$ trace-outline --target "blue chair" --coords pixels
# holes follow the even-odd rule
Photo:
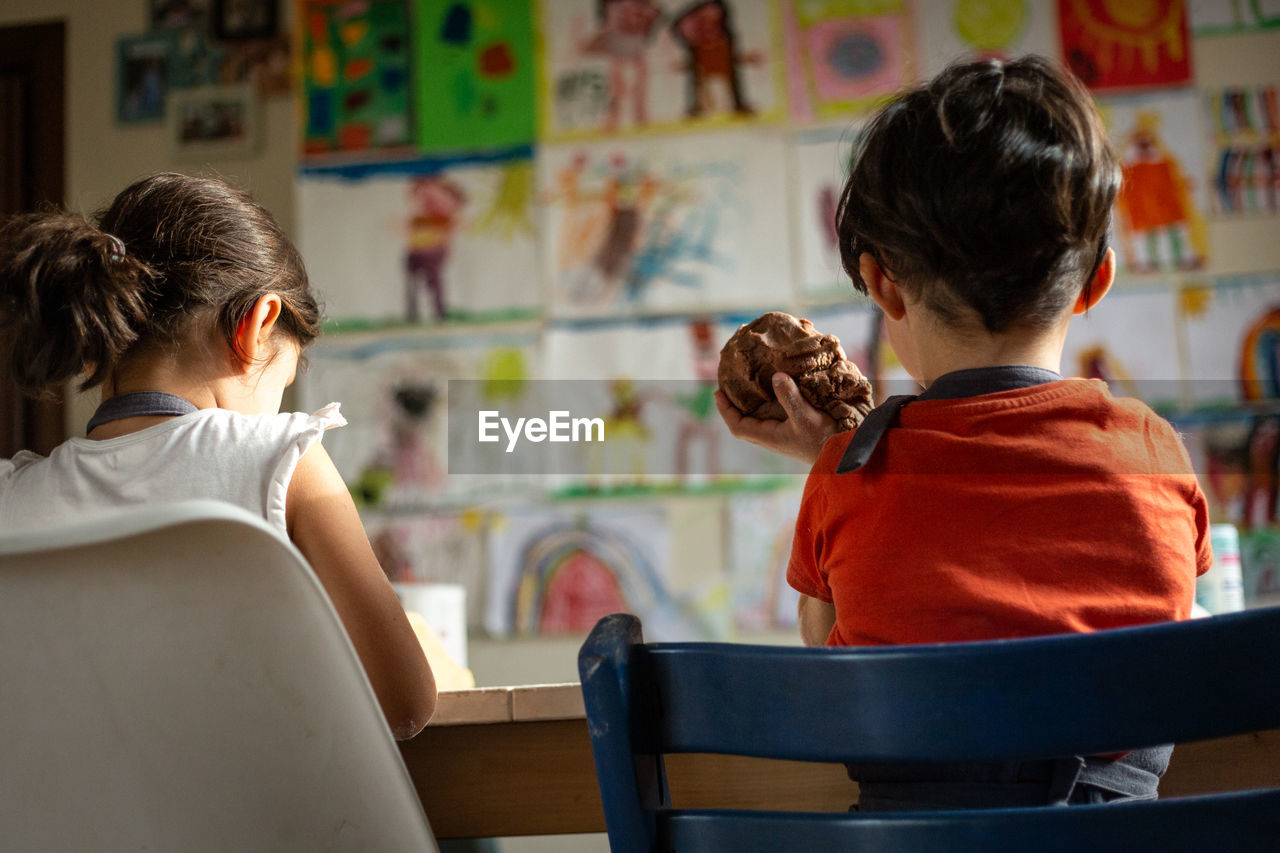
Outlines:
[[[612,851],[626,851],[864,850],[885,853],[1029,851],[1033,853],[1185,850],[1280,851],[1280,788],[1104,805],[878,813],[786,812],[674,808],[669,800],[662,756],[671,753],[713,753],[820,762],[911,763],[1020,760],[1098,754],[1280,728],[1280,607],[1192,621],[1051,637],[922,646],[820,649],[713,643],[643,643],[639,620],[620,613],[600,619],[580,651],[579,666],[592,746]]]

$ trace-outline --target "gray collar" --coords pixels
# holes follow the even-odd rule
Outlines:
[[[836,469],[836,473],[847,473],[861,468],[871,457],[885,432],[896,423],[899,413],[904,406],[915,400],[958,399],[1032,387],[1057,381],[1063,378],[1059,373],[1044,368],[1020,365],[1001,366],[967,369],[950,372],[936,379],[930,387],[920,395],[897,395],[890,397],[868,414],[856,431]]]

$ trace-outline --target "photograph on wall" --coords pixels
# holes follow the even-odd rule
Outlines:
[[[1192,32],[1196,36],[1213,36],[1280,28],[1280,0],[1187,0]]]
[[[253,88],[243,86],[210,86],[172,91],[169,96],[168,120],[172,152],[176,158],[203,160],[250,156],[258,146],[258,119],[259,105]]]
[[[1202,90],[1210,149],[1207,178],[1211,189],[1212,211],[1226,215],[1253,214],[1273,215],[1280,212],[1280,87],[1272,85]]]
[[[540,28],[542,34],[541,119],[544,137],[553,141],[710,126],[781,117],[782,97],[779,86],[781,53],[776,24],[778,6],[773,0],[539,0]]]
[[[332,401],[339,402],[348,425],[325,434],[325,447],[359,505],[375,509],[422,509],[508,494],[521,489],[537,489],[539,482],[521,475],[519,454],[502,474],[452,473],[451,469],[467,470],[467,460],[451,453],[448,427],[449,387],[452,380],[471,380],[493,409],[516,405],[529,388],[528,380],[537,375],[537,337],[532,331],[511,330],[487,335],[414,333],[326,336],[308,350],[309,367],[297,380],[300,407],[312,411]]]
[[[1179,328],[1187,349],[1187,378],[1191,401],[1199,406],[1229,406],[1280,399],[1280,273],[1224,278],[1183,286],[1177,300]]]
[[[791,114],[797,120],[845,118],[852,113],[868,110],[875,102],[911,83],[915,75],[911,0],[830,0],[824,3],[807,0],[783,0],[787,69],[787,83]]]
[[[338,0],[302,0],[298,10],[299,41],[301,50],[303,126],[303,154],[309,156],[335,152],[355,152],[406,146],[412,142],[409,93],[410,43],[409,19],[406,0],[369,0],[357,4]]]
[[[781,136],[772,133],[732,132],[608,143],[544,146],[539,153],[540,202],[544,207],[543,259],[550,288],[550,311],[564,317],[609,316],[770,305],[786,300],[791,290],[785,151]]]
[[[224,83],[241,83],[251,85],[261,97],[272,97],[292,94],[295,87],[292,72],[292,43],[287,35],[269,39],[251,39],[225,43],[223,50],[225,55],[223,62],[221,77]]]
[[[593,509],[528,507],[492,515],[488,542],[489,574],[485,626],[496,636],[586,635],[601,617],[616,612],[630,612],[641,618],[647,640],[666,641],[705,639],[709,636],[695,605],[677,596],[671,588],[669,531],[663,510],[657,508]]]
[[[1195,270],[1206,266],[1210,253],[1205,213],[1210,207],[1204,175],[1205,152],[1200,100],[1194,90],[1106,98],[1098,104],[1121,163],[1122,179],[1115,212],[1115,246],[1121,270],[1138,273],[1174,270]]]
[[[1148,0],[1138,4],[1105,0],[1057,0],[1062,59],[1085,84],[1095,91],[1114,91],[1190,84],[1192,80],[1191,49],[1185,0]]]
[[[952,61],[970,59],[1009,59],[1029,54],[1036,54],[1056,60],[1060,55],[1057,13],[1053,4],[1034,0],[915,0],[915,15],[920,73],[922,79],[932,78]]]
[[[268,39],[277,35],[279,28],[279,0],[213,0],[212,19],[214,33],[220,40],[229,41],[248,39]]]
[[[211,0],[149,0],[149,20],[151,29],[207,29],[209,24]]]
[[[851,160],[860,124],[852,123],[801,132],[792,139],[791,153],[794,166],[793,217],[798,226],[795,233],[799,292],[803,297],[823,300],[848,298],[853,292],[850,280],[842,265],[836,229],[836,213],[841,192],[852,164]]]
[[[1185,359],[1177,341],[1177,297],[1174,288],[1166,281],[1154,285],[1138,287],[1113,287],[1105,297],[1084,315],[1074,317],[1069,325],[1060,370],[1063,376],[1104,380],[1114,396],[1138,398],[1160,411],[1180,407],[1188,400],[1181,379]]]
[[[313,285],[325,303],[328,320],[338,323],[433,324],[445,321],[489,321],[527,318],[538,314],[542,301],[535,224],[535,181],[533,164],[526,158],[502,162],[448,165],[439,170],[438,163],[375,171],[361,177],[349,177],[341,170],[305,172],[297,179],[298,245],[310,271]]]
[[[417,147],[428,152],[499,149],[531,145],[536,134],[534,34],[532,4],[526,0],[487,0],[483,2],[458,2],[454,0],[416,0],[414,7],[414,110]]]
[[[741,632],[752,632],[795,629],[799,594],[785,581],[801,495],[800,488],[781,491],[736,495],[729,498],[726,505],[730,585],[734,626]]]
[[[173,32],[158,31],[144,35],[120,37],[116,45],[117,106],[116,113],[118,121],[125,123],[157,121],[165,116],[166,97],[170,87],[171,64],[177,48],[177,39]]]

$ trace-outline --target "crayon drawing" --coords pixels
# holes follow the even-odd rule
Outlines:
[[[485,626],[496,636],[525,635],[585,635],[604,614],[629,611],[643,619],[646,636],[656,640],[691,639],[706,636],[698,615],[672,593],[669,586],[669,535],[666,518],[659,509],[584,511],[530,508],[502,514],[491,521],[488,551],[490,568]]]
[[[1275,214],[1280,212],[1280,87],[1273,85],[1212,90],[1204,93],[1204,102],[1212,149],[1208,173],[1213,211],[1225,214]]]
[[[540,0],[543,38],[542,117],[544,136],[552,140],[675,129],[773,117],[781,103],[775,82],[773,21],[777,10],[774,0],[746,2],[740,0]]]
[[[784,0],[783,8],[788,70],[788,90],[792,116],[798,120],[844,118],[852,111],[866,110],[878,99],[891,94],[910,83],[914,75],[911,0],[828,0],[819,3],[808,0]]]
[[[331,321],[398,323],[507,319],[531,316],[540,309],[540,282],[528,272],[538,268],[533,203],[536,195],[532,163],[525,159],[493,164],[456,165],[437,171],[381,172],[355,179],[339,174],[304,174],[297,182],[300,249]]]
[[[778,202],[786,196],[784,149],[780,138],[772,135],[719,134],[670,138],[661,143],[637,142],[588,146],[561,146],[545,149],[539,159],[541,200],[546,209],[544,261],[551,288],[550,309],[557,316],[609,316],[681,310],[708,310],[773,303],[789,291],[789,239],[785,208]]]
[[[1035,53],[1055,60],[1059,55],[1058,18],[1052,5],[1034,0],[915,0],[915,5],[921,78],[929,79],[955,60],[988,58],[1006,59]]]
[[[799,595],[785,581],[801,494],[798,489],[779,492],[733,496],[727,503],[730,578],[733,618],[736,628],[746,632],[795,628]]]
[[[792,214],[798,224],[797,237],[799,288],[802,296],[816,299],[835,298],[850,299],[854,293],[850,280],[843,268],[839,252],[835,218],[839,197],[852,164],[851,160],[860,124],[812,130],[797,135],[792,147],[796,188],[792,198],[799,209]]]
[[[358,503],[373,508],[420,508],[492,494],[503,494],[519,486],[535,488],[529,478],[450,473],[450,466],[467,471],[466,460],[451,454],[447,425],[450,380],[485,380],[474,384],[487,394],[495,406],[523,395],[535,367],[534,334],[513,331],[500,337],[422,334],[337,336],[319,342],[309,350],[310,368],[298,379],[300,403],[310,410],[334,399],[342,403],[347,425],[326,435],[325,446]],[[508,474],[520,474],[514,463]]]
[[[1183,337],[1187,353],[1189,388],[1191,401],[1199,405],[1230,406],[1246,401],[1280,399],[1280,277],[1273,274],[1219,280],[1212,286],[1186,286],[1179,292],[1178,307],[1179,332]]]
[[[418,147],[432,153],[523,146],[533,142],[536,130],[535,99],[534,37],[531,4],[525,0],[415,0],[415,50],[420,59],[414,66],[414,118]]]
[[[484,558],[484,518],[481,512],[470,509],[465,511],[416,515],[368,513],[365,518],[365,528],[375,554],[391,581],[398,583],[444,583],[461,585],[465,589],[468,626],[478,627],[483,624],[485,563]]]
[[[1215,521],[1233,524],[1245,531],[1273,528],[1277,521],[1277,475],[1280,470],[1280,417],[1274,414],[1256,414],[1239,410],[1184,416],[1173,421],[1185,442],[1199,481],[1206,495]]]
[[[1280,28],[1280,3],[1275,0],[1188,0],[1189,13],[1192,32],[1194,36],[1217,35]]]
[[[1068,329],[1060,370],[1064,376],[1104,380],[1115,396],[1136,397],[1157,408],[1177,407],[1184,402],[1184,389],[1180,381],[1182,360],[1176,336],[1176,294],[1167,284],[1154,287],[1115,289],[1085,315],[1073,319]]]
[[[298,10],[300,35],[304,119],[303,152],[305,156],[403,146],[411,143],[409,91],[410,44],[409,17],[405,0],[368,0],[359,4],[339,0],[303,0]]]
[[[1201,165],[1205,162],[1199,100],[1193,91],[1106,100],[1099,105],[1121,161],[1122,181],[1116,205],[1117,253],[1123,269],[1133,272],[1198,269],[1206,264],[1209,250],[1204,212],[1209,206]]]
[[[1105,91],[1189,84],[1192,80],[1190,39],[1184,0],[1147,0],[1137,3],[1120,0],[1057,0],[1062,57],[1074,73],[1092,90]]]
[[[588,465],[567,483],[601,490],[626,486],[703,486],[728,477],[773,476],[793,470],[784,458],[732,438],[713,405],[720,348],[745,318],[698,318],[674,317],[630,322],[552,325],[543,339],[547,373],[559,380],[595,380],[558,383],[574,395],[572,411],[605,419],[605,445],[587,450]]]

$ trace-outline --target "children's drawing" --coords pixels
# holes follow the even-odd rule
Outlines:
[[[409,165],[401,171],[388,170],[353,179],[339,173],[304,173],[297,182],[299,235],[298,244],[330,320],[340,323],[490,320],[532,316],[542,303],[533,211],[535,184],[532,164],[525,159],[492,164],[472,164],[420,171]]]
[[[444,175],[432,175],[414,179],[410,186],[411,211],[406,258],[406,304],[405,319],[411,323],[420,320],[419,293],[424,286],[430,296],[435,319],[444,319],[447,314],[444,289],[444,268],[451,241],[460,224],[467,197],[461,186]]]
[[[1196,36],[1215,35],[1271,29],[1280,27],[1280,3],[1275,0],[1188,0],[1189,11],[1192,33]]]
[[[476,380],[469,386],[497,401],[508,401],[525,393],[526,379],[534,373],[534,334],[512,331],[499,339],[472,335],[406,334],[397,335],[332,336],[313,346],[308,353],[310,366],[298,379],[300,403],[311,410],[331,400],[341,401],[348,425],[325,436],[325,446],[358,503],[374,508],[422,508],[488,494],[502,494],[520,486],[533,489],[537,484],[526,478],[501,476],[520,474],[517,458],[506,472],[450,474],[451,467],[463,471],[483,470],[469,465],[450,442],[447,416],[450,380]]]
[[[772,26],[776,3],[735,0],[694,0],[678,3],[649,0],[542,0],[543,66],[543,126],[546,137],[560,139],[675,129],[693,123],[715,124],[752,117],[771,118],[780,102],[774,82]]]
[[[551,288],[551,310],[558,316],[593,316],[757,305],[775,302],[789,291],[789,251],[785,209],[778,202],[786,196],[784,149],[780,137],[720,133],[712,136],[667,138],[660,144],[644,141],[593,146],[563,146],[545,149],[539,163],[546,231],[544,259]]]
[[[555,377],[554,390],[569,397],[574,414],[605,419],[605,444],[583,449],[576,465],[567,467],[565,485],[605,490],[626,487],[700,487],[724,480],[775,476],[796,470],[784,458],[732,438],[713,405],[720,347],[748,317],[687,318],[673,317],[640,321],[551,325],[543,339],[547,375]]]
[[[376,556],[391,581],[397,583],[440,583],[459,584],[465,588],[468,625],[478,627],[483,624],[485,563],[483,550],[484,538],[484,516],[479,510],[469,509],[463,511],[417,515],[367,513],[365,517],[366,531]]]
[[[788,70],[788,87],[792,116],[800,120],[844,118],[852,111],[868,109],[876,99],[893,93],[911,82],[914,75],[911,0],[827,0],[823,2],[784,0],[783,8]]]
[[[1191,402],[1201,405],[1234,405],[1238,402],[1280,398],[1280,278],[1272,274],[1219,280],[1212,286],[1185,286],[1179,294],[1179,332],[1185,341]]]
[[[718,387],[719,351],[722,345],[713,322],[703,319],[691,321],[689,328],[693,346],[693,383],[690,389],[676,392],[674,400],[681,410],[680,415],[681,420],[676,441],[675,461],[676,475],[681,482],[687,482],[695,475],[691,457],[700,446],[704,452],[703,465],[698,469],[705,477],[716,478],[720,472],[719,452],[723,429],[715,406],[714,395]]]
[[[1179,407],[1184,401],[1184,390],[1180,382],[1183,360],[1176,336],[1176,293],[1167,284],[1152,287],[1115,289],[1085,315],[1074,318],[1069,326],[1061,363],[1061,372],[1064,376],[1104,380],[1116,396],[1136,397],[1157,408]]]
[[[1059,56],[1059,40],[1057,16],[1052,5],[1034,0],[914,0],[921,78],[931,78],[953,61],[967,59],[1008,59],[1032,53],[1055,59]]]
[[[534,139],[536,123],[535,108],[534,36],[531,4],[525,0],[416,0],[414,8],[415,52],[421,60],[414,63],[414,119],[418,147],[429,152],[450,152],[529,145]]]
[[[760,52],[744,52],[739,49],[738,38],[730,7],[724,0],[697,0],[682,10],[671,24],[671,30],[677,42],[686,53],[682,69],[687,76],[687,97],[685,113],[690,118],[697,118],[713,113],[717,108],[716,88],[720,87],[728,93],[728,108],[738,115],[749,116],[755,112],[748,100],[739,66],[764,63],[764,54]]]
[[[1280,87],[1272,86],[1222,89],[1205,93],[1205,105],[1213,152],[1209,162],[1212,205],[1216,213],[1280,213]]]
[[[1234,524],[1243,531],[1254,531],[1275,527],[1277,520],[1277,486],[1280,461],[1280,416],[1273,414],[1258,414],[1236,410],[1188,414],[1173,419],[1173,424],[1183,437],[1202,488],[1205,492],[1214,521]]]
[[[342,0],[302,0],[299,10],[301,35],[304,120],[304,154],[309,156],[336,151],[355,151],[408,145],[412,141],[409,120],[409,17],[405,0],[367,0],[357,4]]]
[[[852,155],[860,124],[855,124],[807,131],[796,136],[792,149],[795,166],[794,219],[799,225],[797,230],[798,268],[800,291],[805,296],[816,299],[836,298],[844,300],[852,298],[854,292],[848,275],[844,272],[840,256],[835,221],[839,196],[852,164]]]
[[[741,631],[757,631],[795,628],[797,622],[798,594],[786,583],[786,574],[800,501],[801,490],[786,490],[772,493],[734,495],[727,504],[729,557],[729,568],[734,624]]]
[[[1203,212],[1207,207],[1207,196],[1198,165],[1204,162],[1198,99],[1192,91],[1104,101],[1101,106],[1111,137],[1121,158],[1122,180],[1116,207],[1118,231],[1117,251],[1124,268],[1134,272],[1148,272],[1161,269],[1196,269],[1205,265],[1209,249]]]
[[[1101,91],[1185,84],[1192,81],[1190,40],[1184,0],[1145,0],[1137,3],[1124,0],[1057,0],[1062,55],[1069,67],[1091,89]]]
[[[669,585],[669,539],[666,519],[660,510],[603,510],[531,509],[505,513],[492,521],[489,539],[489,586],[486,626],[496,636],[586,634],[600,617],[617,612],[635,613],[644,621],[646,636],[656,639],[689,639],[705,636],[696,613],[671,593]]]

